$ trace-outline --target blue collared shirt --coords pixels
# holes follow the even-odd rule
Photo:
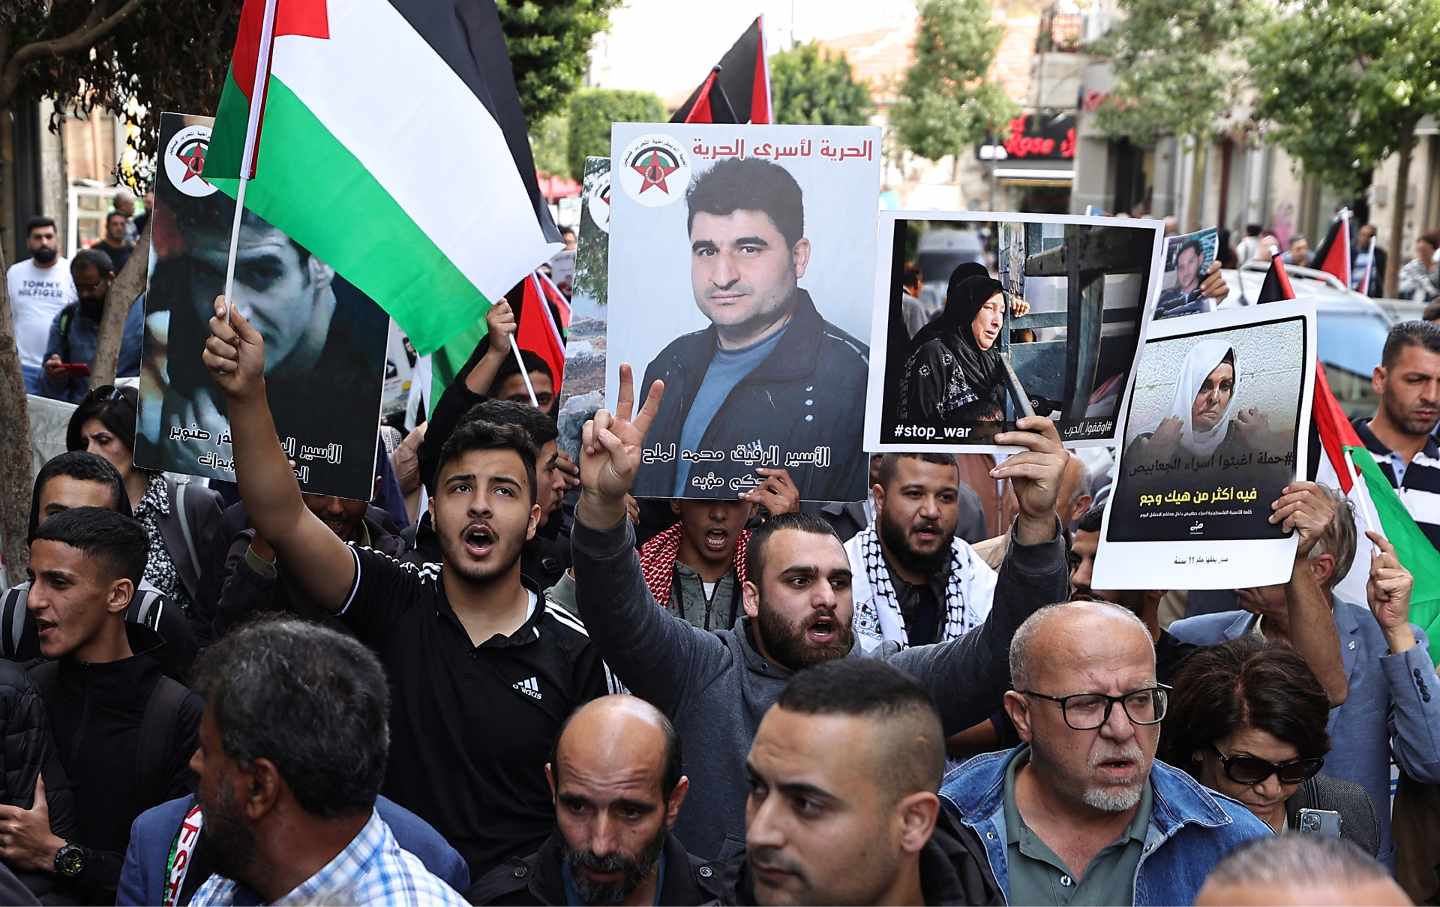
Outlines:
[[[319,871],[273,903],[277,906],[320,903],[340,903],[356,905],[406,905],[410,907],[441,905],[460,907],[466,903],[462,897],[442,881],[427,871],[418,858],[400,848],[386,823],[372,810],[370,819],[349,845]],[[199,889],[190,903],[195,907],[206,905],[225,907],[249,902],[238,882],[213,874]]]

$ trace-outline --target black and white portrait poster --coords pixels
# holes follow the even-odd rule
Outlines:
[[[1135,358],[1149,323],[1148,312],[1158,288],[1163,224],[1154,220],[1051,215],[914,212],[883,212],[870,342],[872,347],[865,415],[865,446],[871,451],[1004,452],[993,439],[1029,413],[1053,418],[1067,447],[1116,445]]]
[[[1227,589],[1283,583],[1289,578],[1297,539],[1268,520],[1284,486],[1306,474],[1307,443],[1301,431],[1309,424],[1316,344],[1314,302],[1290,302],[1216,312],[1156,323],[1140,359],[1113,491],[1106,511],[1092,585],[1101,589]]]
[[[866,497],[867,458],[862,449],[861,420],[869,353],[864,337],[869,323],[881,160],[881,130],[867,127],[616,124],[612,130],[607,399],[614,402],[620,362],[632,363],[639,393],[657,378],[666,382],[663,403],[649,433],[634,492],[639,497],[733,498],[763,482],[758,468],[787,468],[805,501],[855,501]]]
[[[390,318],[373,302],[279,230],[247,211],[242,221],[232,301],[265,338],[267,392],[279,436],[304,491],[364,500],[372,498]],[[166,113],[161,115],[154,213],[135,460],[142,467],[234,481],[234,470],[224,398],[200,360],[215,297],[223,292],[234,206],[234,201],[201,178],[212,118]]]
[[[1214,227],[1188,234],[1168,237],[1165,246],[1165,263],[1160,294],[1154,317],[1160,319],[1203,313],[1215,310],[1214,301],[1206,297],[1200,288],[1204,275],[1217,256],[1219,247],[1218,230]]]

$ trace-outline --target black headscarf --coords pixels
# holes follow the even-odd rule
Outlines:
[[[1002,284],[988,275],[961,277],[958,268],[948,288],[945,307],[941,314],[918,332],[912,342],[912,355],[930,340],[941,340],[959,360],[965,374],[984,388],[998,383],[998,374],[1003,368],[1000,350],[995,346],[983,351],[978,346],[970,326],[985,302],[1004,290]]]

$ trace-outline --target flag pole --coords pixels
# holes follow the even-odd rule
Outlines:
[[[1367,530],[1383,537],[1384,533],[1377,513],[1374,512],[1373,505],[1367,492],[1358,496],[1362,502],[1358,510]],[[1344,449],[1343,454],[1346,466],[1354,483],[1364,483],[1364,477],[1354,462],[1352,455],[1348,449]]]
[[[510,346],[532,406],[537,409],[541,408],[537,397],[516,338],[516,332],[509,335]],[[537,285],[536,290],[541,299],[541,303],[544,304],[543,293]],[[537,280],[532,272],[528,279],[532,281]],[[517,319],[517,334],[518,332],[518,317]]]
[[[228,324],[230,320],[230,306],[247,183],[253,174],[259,122],[268,81],[275,17],[278,0],[266,0],[257,55],[255,76],[252,86],[245,138],[240,165],[239,177],[224,284],[225,316]]]

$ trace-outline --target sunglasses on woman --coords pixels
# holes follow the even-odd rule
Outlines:
[[[1221,761],[1225,775],[1233,782],[1244,785],[1258,784],[1274,774],[1282,784],[1291,785],[1303,783],[1319,773],[1324,763],[1323,757],[1311,757],[1276,763],[1248,755],[1228,756],[1211,744]]]

